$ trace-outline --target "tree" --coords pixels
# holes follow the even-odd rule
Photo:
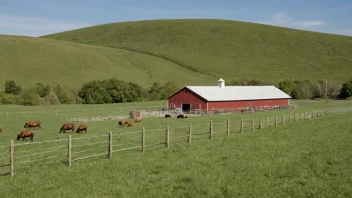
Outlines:
[[[22,89],[18,84],[17,86],[14,80],[8,80],[7,82],[6,80],[5,87],[5,92],[6,94],[19,95],[21,93]]]
[[[40,102],[40,97],[37,93],[37,91],[35,87],[31,87],[31,88],[26,89],[20,94],[19,99],[19,104],[23,105],[30,106],[38,105]]]
[[[51,86],[49,85],[44,86],[44,84],[40,83],[36,83],[36,88],[37,92],[39,95],[39,96],[43,98],[44,97],[49,95],[51,88]]]
[[[340,91],[339,98],[345,99],[352,96],[352,77],[351,79],[342,84],[342,87]]]

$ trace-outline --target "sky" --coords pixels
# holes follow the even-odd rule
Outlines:
[[[165,19],[204,18],[234,20],[266,24],[298,29],[352,36],[352,0],[0,0],[0,34],[31,36],[38,36],[91,26],[101,24],[126,21],[146,20],[157,19]]]

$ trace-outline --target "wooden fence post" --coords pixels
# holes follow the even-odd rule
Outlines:
[[[10,142],[10,176],[13,177],[14,175],[14,142],[12,139]]]
[[[291,114],[289,114],[289,118],[288,122],[291,123]]]
[[[283,113],[282,118],[282,125],[284,125],[284,121],[285,117]]]
[[[228,136],[230,132],[230,122],[228,118],[227,121],[227,131],[226,135]]]
[[[142,127],[142,152],[146,151],[145,150],[145,129],[146,128]]]
[[[243,124],[243,119],[241,119],[241,129],[240,130],[242,134],[243,132],[243,128],[244,122]]]
[[[68,166],[71,167],[72,163],[72,142],[71,135],[69,135],[68,140]]]
[[[275,125],[276,127],[278,123],[277,122],[277,116],[275,116]]]
[[[165,143],[168,149],[169,147],[169,125],[167,125],[166,128],[166,136]]]
[[[260,129],[264,128],[262,126],[262,118],[260,118],[259,125],[259,129]]]
[[[213,137],[213,124],[211,120],[210,123],[210,134],[209,138],[212,139]]]
[[[266,117],[266,128],[268,128],[269,123],[269,119],[267,115]]]
[[[192,137],[192,131],[191,124],[189,124],[189,132],[188,139],[188,143],[191,143]]]
[[[112,139],[112,133],[110,130],[109,135],[109,140],[108,155],[109,159],[113,158],[112,157],[112,146],[113,148]]]
[[[255,129],[255,122],[253,117],[252,119],[252,131],[256,130]]]

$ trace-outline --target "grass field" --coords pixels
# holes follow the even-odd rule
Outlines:
[[[101,25],[45,36],[43,37],[88,44],[112,47],[116,49],[125,49],[155,56],[174,62],[188,69],[217,78],[221,77],[227,80],[231,78],[255,78],[266,80],[290,78],[302,80],[319,80],[326,79],[330,81],[347,79],[352,71],[351,65],[352,59],[352,37],[296,30],[259,24],[224,20],[194,19],[185,19],[181,20],[156,20],[116,23]]]
[[[171,143],[170,148],[154,147],[147,147],[146,154],[136,150],[115,153],[110,161],[104,156],[73,162],[73,167],[69,168],[62,162],[68,157],[55,161],[16,165],[15,169],[16,173],[15,177],[4,176],[0,177],[0,197],[17,197],[25,195],[27,197],[156,197],[294,197],[352,197],[352,149],[350,145],[352,125],[351,113],[342,113],[335,115],[330,115],[300,122],[240,134],[234,131],[234,121],[243,118],[261,117],[293,113],[287,110],[279,112],[255,113],[251,114],[193,117],[187,120],[165,119],[152,118],[146,119],[135,128],[128,131],[139,130],[141,126],[145,126],[148,139],[148,129],[155,128],[164,128],[167,123],[172,128],[186,126],[189,122],[193,125],[207,124],[209,120],[219,123],[231,119],[231,133],[230,137],[225,137],[225,125],[214,125],[214,140],[208,140],[208,134],[194,136],[190,146],[185,143],[186,135],[180,142],[172,141],[175,136],[171,136]],[[41,131],[35,131],[38,136],[34,141],[59,138],[65,138],[68,134],[58,134],[59,119],[54,116],[40,117],[48,123]],[[92,135],[105,134],[109,130],[120,133],[128,129],[118,129],[115,122],[108,122],[101,123],[88,123],[92,130],[80,136],[85,137]],[[329,104],[300,101],[301,105],[295,111],[308,111],[314,109],[350,106],[350,102],[330,101]],[[13,117],[9,119],[1,119],[2,123],[15,125],[25,118]],[[11,131],[2,133],[3,139],[9,139],[8,133],[17,134]],[[123,139],[114,136],[114,144],[122,143]],[[208,130],[206,125],[203,129],[193,128],[194,133],[200,130]],[[19,147],[15,152],[27,151],[31,149],[23,150]],[[34,150],[42,147],[36,145],[32,145]],[[78,143],[73,141],[74,146],[83,142]],[[60,143],[66,146],[67,141]],[[66,154],[64,149],[60,154]],[[51,147],[60,145],[55,143]],[[79,136],[74,133],[73,137]]]
[[[5,80],[14,80],[24,87],[32,86],[38,82],[52,84],[66,84],[78,89],[82,84],[91,80],[113,78],[126,81],[132,81],[140,85],[145,88],[149,88],[154,82],[158,81],[164,83],[170,80],[176,79],[181,87],[184,83],[193,84],[204,84],[211,80],[216,83],[216,79],[209,79],[209,76],[203,75],[180,66],[169,61],[164,60],[157,57],[129,51],[117,49],[59,41],[48,39],[13,36],[0,36],[0,90],[4,89]]]

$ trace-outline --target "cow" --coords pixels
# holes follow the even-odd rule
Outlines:
[[[189,118],[189,115],[185,114],[184,117],[185,118]]]
[[[166,114],[165,117],[166,118],[171,118],[171,115],[170,114]]]
[[[124,127],[126,125],[127,121],[121,120],[119,122],[119,126]]]
[[[76,133],[81,133],[79,132],[85,131],[87,134],[87,129],[89,127],[85,124],[79,124],[81,125],[77,128]]]
[[[141,122],[142,118],[135,118],[135,123]]]
[[[39,127],[40,130],[41,128],[41,122],[37,121],[27,121],[24,126],[24,128],[28,129],[33,128]]]
[[[30,130],[26,130],[21,132],[19,132],[21,133],[17,135],[17,140],[18,140],[22,139],[24,142],[25,140],[28,136],[31,140],[32,141],[33,141],[34,133]]]
[[[133,124],[132,123],[127,121],[125,124],[127,127],[133,127]]]
[[[72,130],[70,131],[74,132],[75,127],[73,123],[69,123],[67,124],[63,124],[61,128],[60,129],[59,133],[63,132],[64,133],[68,130]]]
[[[0,124],[0,133],[2,133],[2,128]]]
[[[184,119],[184,115],[181,114],[176,117],[179,118]]]

